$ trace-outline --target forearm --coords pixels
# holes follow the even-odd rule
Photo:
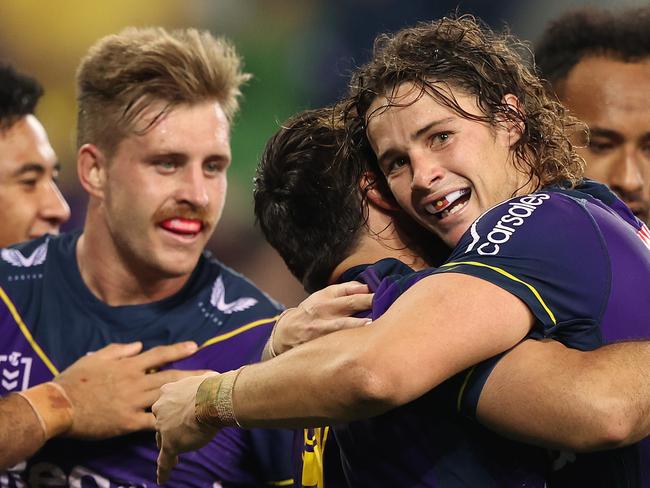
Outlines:
[[[233,393],[233,405],[238,422],[247,427],[262,427],[267,426],[297,428],[322,425],[325,421],[344,421],[380,413],[392,407],[381,399],[380,387],[373,390],[373,375],[361,361],[356,345],[362,345],[367,335],[363,329],[353,329],[330,334],[286,352],[267,363],[246,366],[239,375]]]
[[[46,382],[0,400],[0,443],[4,448],[0,455],[0,467],[4,469],[10,467],[32,455],[49,439],[68,431],[72,425],[73,418],[72,405],[67,395],[61,386],[51,382]]]
[[[512,350],[498,363],[483,389],[477,411],[478,419],[487,426],[507,436],[530,443],[549,447],[582,451],[612,448],[638,441],[650,434],[650,342],[631,342],[612,344],[590,352],[582,352],[566,348],[553,341],[548,342],[526,341]]]
[[[7,469],[33,455],[45,443],[45,437],[38,418],[26,400],[19,395],[13,394],[0,399],[0,447],[0,471]]]
[[[278,426],[297,427],[373,416],[417,398],[453,375],[516,344],[530,328],[532,316],[527,308],[511,295],[484,281],[460,275],[450,274],[423,279],[396,301],[384,315],[367,327],[337,332],[303,345],[263,364],[247,367],[240,376],[234,389],[233,404],[237,419],[245,426]],[[460,299],[457,292],[460,288],[475,298],[469,305]]]

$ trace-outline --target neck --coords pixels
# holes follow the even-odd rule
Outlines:
[[[366,227],[359,231],[360,235],[352,252],[340,263],[334,269],[330,277],[330,283],[335,283],[346,270],[357,265],[372,264],[382,259],[389,258],[398,259],[415,270],[423,269],[428,266],[427,262],[419,255],[416,248],[406,242],[396,228],[390,215],[376,210],[372,205],[370,208]]]
[[[87,218],[83,233],[78,240],[76,247],[76,257],[82,279],[91,292],[99,299],[110,306],[134,305],[148,303],[164,299],[179,291],[189,279],[189,274],[178,277],[161,276],[156,270],[146,269],[129,262],[118,250],[115,243],[102,220]],[[91,212],[89,207],[89,217]]]

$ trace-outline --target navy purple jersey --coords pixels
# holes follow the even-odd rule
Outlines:
[[[650,336],[650,302],[647,298],[650,281],[650,241],[647,230],[605,186],[586,181],[576,190],[551,189],[512,199],[489,210],[479,218],[463,237],[444,267],[416,273],[398,273],[386,278],[386,263],[353,270],[344,277],[368,282],[375,293],[372,315],[376,319],[403,293],[421,279],[433,273],[454,272],[469,274],[494,283],[521,298],[530,308],[538,321],[529,335],[534,338],[550,337],[575,348],[587,350],[601,346],[604,341]],[[504,439],[473,421],[480,392],[498,358],[494,358],[455,376],[414,402],[377,417],[333,427],[334,437],[340,449],[340,464],[349,486],[452,487],[641,486],[639,479],[639,460],[637,446],[591,455],[556,453]],[[326,475],[328,454],[333,442],[322,435],[314,437],[320,454],[324,455]],[[317,459],[307,454],[304,459]]]
[[[606,342],[650,337],[650,235],[646,226],[605,186],[591,181],[586,181],[575,189],[550,188],[530,195],[513,198],[494,207],[479,217],[461,239],[448,261],[434,273],[451,272],[467,274],[492,282],[513,294],[526,303],[537,320],[530,337],[555,339],[573,348],[590,350]],[[562,453],[553,464],[557,471],[550,477],[552,486],[650,486],[650,443],[647,439],[637,446],[600,453],[581,455]],[[466,399],[466,413],[474,412],[478,396],[475,388],[471,399]]]
[[[78,233],[46,237],[0,251],[0,394],[5,395],[48,381],[79,358],[110,343],[142,341],[145,349],[192,339],[202,347],[195,354],[167,367],[188,370],[204,369],[227,371],[258,360],[278,312],[279,306],[244,278],[206,255],[202,256],[187,283],[178,293],[163,300],[148,304],[111,307],[96,298],[82,281],[75,256]],[[51,440],[33,457],[0,476],[0,487],[51,487],[58,486],[95,487],[154,487],[157,451],[153,432],[141,432],[103,441],[84,441],[61,438]],[[195,452],[184,454],[166,486],[187,487],[237,487],[288,486],[292,484],[291,450],[292,432],[279,430],[245,430],[227,427],[205,447]]]

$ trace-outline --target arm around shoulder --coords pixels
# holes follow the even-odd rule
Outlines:
[[[636,442],[650,434],[650,342],[646,341],[615,343],[587,353],[570,349],[554,341],[538,341],[528,340],[514,348],[497,364],[481,393],[477,411],[478,420],[490,428],[518,440],[546,447],[583,451],[608,449]]]

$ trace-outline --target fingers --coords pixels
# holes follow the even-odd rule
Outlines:
[[[160,367],[171,362],[186,358],[195,352],[198,348],[196,343],[189,341],[170,345],[155,347],[133,358],[134,362],[143,370]]]
[[[360,294],[366,294],[370,293],[368,285],[354,281],[344,283],[331,285],[323,290],[327,290],[331,289],[330,291],[334,297],[340,297],[349,295]]]
[[[347,318],[342,318],[338,320],[329,321],[322,329],[322,335],[323,335],[340,330],[349,329],[360,327],[364,326],[372,322],[371,319],[365,318],[361,318],[349,317]]]
[[[217,374],[213,371],[205,370],[181,370],[169,369],[146,375],[144,379],[144,388],[148,390],[158,390],[162,385],[173,382],[179,381],[186,378],[194,376],[199,376],[210,373]]]
[[[341,297],[336,300],[337,305],[341,307],[340,311],[345,314],[351,314],[372,309],[372,302],[374,294],[363,293],[365,294],[357,294]]]
[[[94,354],[98,356],[102,356],[108,359],[120,359],[134,356],[141,352],[143,345],[141,341],[124,344],[120,343],[114,343],[97,350]]]
[[[160,451],[157,462],[157,484],[162,485],[168,481],[171,470],[178,462],[178,456],[168,450],[163,446]],[[162,444],[162,438],[161,441]]]
[[[135,431],[144,430],[155,430],[155,418],[153,413],[147,412],[138,412],[135,417],[136,428],[132,429]]]

